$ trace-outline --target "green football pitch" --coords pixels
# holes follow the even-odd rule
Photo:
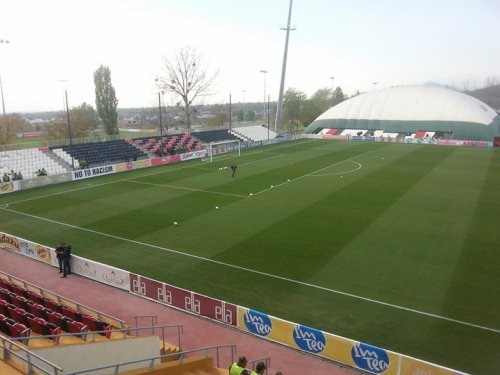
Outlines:
[[[298,323],[474,374],[500,373],[500,154],[499,150],[395,144],[300,140],[241,152],[241,156],[225,155],[211,163],[196,161],[139,170],[0,196],[0,230],[44,244],[55,245],[62,240],[71,243],[75,254]],[[239,166],[233,179],[229,166],[235,162]]]

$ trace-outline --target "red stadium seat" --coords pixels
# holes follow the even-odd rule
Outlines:
[[[27,292],[28,296],[28,299],[35,303],[43,305],[45,301],[44,300],[42,296],[34,292],[30,291]]]
[[[0,313],[8,317],[10,317],[10,315],[9,308],[14,309],[15,309],[16,306],[2,299],[0,299]]]
[[[43,336],[56,335],[61,335],[61,328],[53,324],[46,322],[44,319],[36,317],[37,318],[30,318],[29,316],[28,320],[29,326],[33,332],[37,333]],[[50,339],[57,343],[60,337],[52,337]]]
[[[7,327],[8,327],[10,332],[10,336],[13,338],[23,338],[19,340],[24,344],[27,345],[29,341],[30,331],[31,330],[24,325],[20,323],[14,323],[13,325],[12,321],[8,320],[6,321]]]
[[[7,289],[8,291],[12,291],[12,283],[9,282],[9,281],[2,279],[0,279],[0,287]]]
[[[26,325],[28,325],[27,317],[29,316],[34,317],[34,315],[30,313],[19,307],[15,307],[14,309],[10,308],[9,307],[10,317],[12,318],[17,322]]]
[[[7,335],[10,335],[10,331],[6,323],[8,317],[2,314],[0,314],[0,332],[2,332]]]
[[[37,317],[38,317],[42,318],[46,320],[47,319],[47,315],[45,307],[40,304],[31,304],[33,305],[28,305],[29,309],[29,311]]]
[[[18,295],[12,297],[12,303],[16,306],[26,310],[29,310],[28,305],[28,301],[25,297]]]
[[[100,334],[105,336],[110,339],[111,334],[112,326],[91,316],[85,315],[82,318],[82,322],[88,327],[90,331],[110,331],[101,333]]]
[[[71,319],[64,316],[60,313],[56,312],[47,312],[47,317],[49,322],[58,326],[65,332],[69,332],[68,327],[68,322],[69,322],[73,321]]]
[[[21,296],[27,298],[28,296],[27,292],[29,292],[25,288],[15,284],[12,284],[12,291],[18,295],[19,296]]]
[[[61,305],[57,302],[50,299],[45,299],[45,307],[53,311],[53,312],[57,312],[62,314],[62,305]]]
[[[72,322],[68,322],[68,328],[70,333],[74,334],[74,336],[79,337],[83,340],[85,340],[87,336],[88,327],[84,324],[80,322],[74,321],[70,321]]]
[[[0,298],[5,300],[10,303],[11,301],[12,303],[12,298],[13,294],[12,292],[4,288],[2,289],[0,289]]]
[[[72,308],[66,306],[62,306],[62,311],[63,315],[76,321],[82,322],[82,316],[83,314]]]

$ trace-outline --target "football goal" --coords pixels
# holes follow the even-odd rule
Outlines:
[[[241,140],[231,140],[229,141],[224,141],[207,144],[207,157],[205,160],[212,162],[217,155],[229,153],[233,152],[239,156],[241,155]]]

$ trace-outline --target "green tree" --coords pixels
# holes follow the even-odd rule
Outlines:
[[[9,114],[5,116],[0,116],[0,144],[7,144],[16,137],[16,133],[22,131],[23,127],[24,121],[20,115],[14,114]]]
[[[76,137],[84,137],[90,134],[92,130],[96,129],[99,122],[99,118],[96,112],[92,106],[84,102],[80,106],[72,108],[70,112],[70,119],[72,131],[72,135]]]
[[[255,121],[256,117],[256,114],[254,110],[248,110],[245,114],[245,120],[248,121]]]
[[[243,109],[239,109],[236,113],[236,117],[239,122],[240,120],[240,122],[244,120],[244,113]]]
[[[178,104],[182,109],[184,113],[187,127],[191,128],[192,117],[194,112],[192,108],[193,102],[199,97],[211,94],[211,89],[217,76],[217,72],[213,73],[209,73],[208,69],[203,61],[202,55],[191,47],[184,47],[177,51],[172,59],[164,58],[164,73],[156,79],[156,83],[159,89],[176,94],[181,98],[183,105]]]
[[[290,131],[298,128],[299,123],[303,123],[301,118],[302,108],[308,96],[305,93],[294,88],[290,88],[284,93],[283,110],[283,117],[285,121],[291,126]]]
[[[96,104],[97,112],[104,125],[105,132],[109,135],[119,133],[117,125],[117,117],[118,119],[117,109],[118,101],[115,94],[115,90],[111,82],[111,73],[109,67],[101,65],[94,73],[94,77],[96,100]]]
[[[96,112],[93,107],[83,102],[79,107],[73,107],[70,111],[70,119],[71,133],[73,138],[80,138],[87,137],[93,129],[95,129],[99,120]],[[63,120],[67,118],[63,114],[59,121],[46,125],[46,130],[50,139],[65,139],[69,138],[69,131],[67,121]]]
[[[320,115],[331,107],[332,107],[332,93],[331,89],[324,88],[316,91],[304,104],[301,112],[301,119],[303,124],[307,126],[309,124],[313,121]]]
[[[345,100],[345,96],[341,88],[339,87],[337,87],[333,93],[333,100],[332,98],[333,106],[334,106],[339,104]]]

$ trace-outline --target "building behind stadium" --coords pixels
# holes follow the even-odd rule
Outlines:
[[[452,139],[487,141],[493,141],[495,137],[500,137],[500,117],[491,107],[477,99],[465,94],[445,88],[424,86],[402,86],[371,91],[349,99],[331,108],[322,114],[306,128],[305,133],[318,133],[325,129],[330,129],[329,135],[335,133],[331,130],[339,131],[346,129],[358,130],[364,132],[384,131],[386,133],[410,134],[431,132],[437,137]]]

